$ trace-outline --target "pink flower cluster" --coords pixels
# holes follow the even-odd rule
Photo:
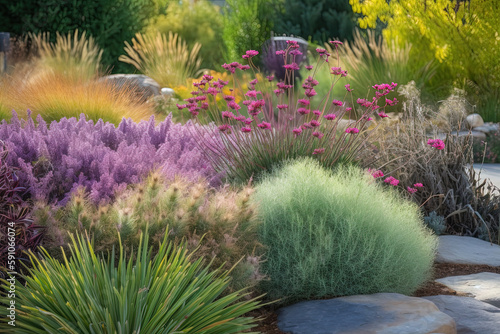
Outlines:
[[[413,187],[407,187],[406,190],[411,194],[415,194],[418,190],[418,188],[422,188],[424,184],[420,183],[417,183],[413,184]],[[400,181],[392,176],[388,176],[384,181],[384,182],[393,186],[397,186],[399,185]],[[368,172],[375,178],[380,178],[384,176],[384,173],[380,170],[374,171],[373,173],[371,169],[368,169]]]
[[[440,139],[429,139],[427,142],[427,144],[439,150],[443,150],[445,147],[445,143]]]

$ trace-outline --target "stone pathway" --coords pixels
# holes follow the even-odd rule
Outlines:
[[[413,334],[436,333],[483,334],[500,334],[500,275],[492,273],[481,273],[470,275],[446,277],[436,280],[463,296],[442,295],[418,298],[391,293],[384,293],[336,298],[328,300],[305,301],[281,309],[278,313],[278,327],[284,332],[294,334],[374,333],[381,334]],[[439,262],[481,265],[500,266],[500,246],[471,237],[441,236],[437,257]]]

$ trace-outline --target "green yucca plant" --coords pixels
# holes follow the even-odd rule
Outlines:
[[[106,260],[94,253],[92,242],[87,238],[72,236],[71,257],[64,256],[64,263],[52,258],[43,248],[44,259],[39,259],[30,252],[33,269],[29,269],[30,275],[25,277],[26,285],[17,284],[16,293],[16,333],[104,333],[108,334],[129,333],[235,333],[244,331],[253,327],[253,318],[241,316],[259,306],[257,299],[239,301],[246,293],[238,291],[219,298],[229,283],[228,271],[210,271],[202,266],[202,259],[194,260],[183,243],[178,247],[167,242],[166,235],[160,244],[157,255],[152,259],[146,230],[136,254],[128,260],[121,244],[117,264],[114,253]],[[6,322],[8,309],[2,306],[2,329],[11,328]],[[4,295],[0,301],[6,305],[11,301]]]
[[[77,29],[73,34],[69,33],[62,37],[58,32],[55,44],[49,41],[50,37],[49,33],[30,34],[30,36],[37,48],[39,53],[38,65],[44,69],[59,73],[74,79],[93,79],[98,73],[103,52],[99,47],[91,36],[87,36],[85,31],[80,35]]]
[[[132,45],[125,41],[125,50],[127,54],[119,57],[120,61],[131,64],[144,74],[154,79],[163,87],[174,87],[184,84],[188,77],[196,76],[202,61],[198,56],[201,46],[199,43],[195,43],[190,51],[186,42],[176,34],[169,32],[168,36],[159,32],[155,35],[145,35],[138,33],[132,40]]]

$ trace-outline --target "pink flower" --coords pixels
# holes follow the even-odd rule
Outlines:
[[[416,188],[412,188],[408,186],[407,189],[407,191],[411,194],[413,194],[418,191],[417,190]]]
[[[313,136],[319,138],[317,139],[321,139],[324,135],[324,134],[318,131],[314,131],[312,134]]]
[[[218,127],[221,132],[223,132],[231,128],[232,127],[228,124],[223,124]]]
[[[218,94],[218,90],[217,89],[213,87],[210,87],[207,89],[207,93],[212,95],[214,96]]]
[[[230,95],[225,95],[224,94],[223,99],[228,102],[230,101],[234,101],[235,99],[235,97]]]
[[[331,70],[331,74],[336,75],[341,75],[342,73],[342,69],[339,67],[332,67]]]
[[[395,178],[391,176],[387,177],[384,181],[385,183],[389,183],[393,181],[394,179],[395,181]]]
[[[276,89],[273,91],[276,95],[277,96],[278,96],[283,93],[284,93],[284,90],[280,89]]]
[[[263,94],[259,91],[251,90],[249,91],[244,95],[250,97],[254,97],[254,99],[257,95],[258,94]]]
[[[319,110],[314,110],[312,111],[314,115],[319,116],[321,115],[321,111]]]
[[[335,41],[329,41],[329,43],[335,45],[337,47],[343,44],[343,43],[337,40],[333,40]]]
[[[429,145],[439,150],[443,150],[445,147],[445,143],[440,139],[429,139],[427,143]]]
[[[278,50],[280,51],[276,51],[276,55],[285,55],[285,50]]]
[[[187,108],[187,105],[185,104],[181,104],[183,105],[176,104],[176,105],[180,111],[181,110]]]
[[[356,128],[352,128],[348,127],[345,132],[350,134],[354,134],[359,133],[359,129]]]
[[[380,170],[378,170],[374,172],[373,171],[372,176],[375,178],[383,177],[384,175],[382,171]]]
[[[247,133],[251,132],[251,128],[249,127],[242,127],[241,130],[242,132]]]
[[[316,51],[320,54],[324,54],[328,51],[326,49],[320,48],[316,48]]]
[[[299,104],[300,104],[304,106],[308,106],[310,103],[310,101],[306,99],[300,99],[298,100]]]
[[[207,74],[203,75],[203,77],[206,81],[210,81],[213,80],[213,76],[209,75],[205,75]]]
[[[311,65],[306,65],[305,68],[310,71],[311,70],[313,69],[313,66]]]
[[[309,122],[309,123],[312,127],[316,127],[320,126],[320,122],[316,120],[314,120],[314,119]]]
[[[259,54],[259,52],[255,50],[250,50],[246,51],[246,54],[242,56],[242,58],[247,59],[251,58]]]
[[[400,181],[394,178],[390,183],[392,186],[396,186],[398,185]]]
[[[241,105],[240,107],[236,102],[232,101],[231,101],[227,103],[227,106],[232,109],[234,110],[238,110],[241,109]]]
[[[338,100],[335,100],[335,98],[332,102],[333,105],[342,106],[343,104],[343,102]]]
[[[346,110],[346,112],[348,112],[352,110],[352,107],[347,107]]]
[[[302,129],[300,128],[295,128],[291,131],[296,135],[299,135],[302,131]]]
[[[246,106],[250,105],[253,101],[251,100],[245,100],[241,103]]]
[[[293,48],[299,48],[298,42],[293,40],[287,40],[286,43],[289,44],[290,47]]]
[[[277,108],[281,110],[283,109],[287,109],[288,107],[288,105],[286,104],[279,104],[281,105],[277,105]]]
[[[317,148],[319,149],[315,149],[312,154],[315,155],[323,154],[325,150],[325,148]]]
[[[227,111],[223,111],[222,113],[222,117],[224,118],[228,118],[230,119],[234,118],[234,114],[231,112]]]
[[[328,114],[324,116],[325,119],[330,120],[334,120],[336,117],[336,115],[334,114]]]
[[[304,115],[311,113],[309,112],[311,111],[307,108],[301,107],[302,108],[298,108],[297,111],[299,114]]]
[[[267,80],[270,82],[274,79],[274,75],[268,75],[270,76],[266,76]]]
[[[287,70],[299,70],[300,68],[298,64],[296,63],[290,63],[292,64],[283,65],[283,67]]]
[[[301,55],[303,54],[300,50],[296,49],[293,50],[288,53],[291,55],[298,56],[296,55]]]
[[[306,89],[305,91],[305,95],[308,97],[312,97],[318,94],[317,93],[313,88],[309,88],[311,89]]]
[[[386,114],[384,113],[386,112],[381,111],[383,112],[378,113],[378,115],[382,118],[390,117]]]
[[[352,92],[352,90],[350,86],[350,84],[346,84],[345,87],[345,88],[348,92]]]
[[[249,70],[251,67],[248,65],[239,65],[238,68],[242,70]]]
[[[415,183],[413,186],[416,188],[422,188],[423,186],[423,184],[421,183]]]
[[[257,126],[262,129],[271,129],[271,124],[267,122],[263,122],[257,125]]]

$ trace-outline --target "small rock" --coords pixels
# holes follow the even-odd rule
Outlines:
[[[436,262],[441,263],[470,264],[479,265],[500,266],[500,246],[473,237],[461,236],[445,235],[443,236],[439,236],[439,244],[437,253]]]
[[[484,125],[484,121],[482,117],[479,114],[475,113],[476,114],[471,114],[466,117],[466,122],[469,128],[473,128],[478,127]]]
[[[468,131],[458,131],[460,132],[454,131],[450,133],[455,136],[462,137],[471,135],[474,139],[482,140],[486,140],[486,134],[483,132],[479,131],[475,131],[475,128],[474,130]]]
[[[156,81],[149,77],[144,75],[132,74],[116,74],[114,75],[105,76],[99,79],[99,81],[104,81],[112,83],[118,87],[127,86],[131,87],[135,89],[135,93],[139,99],[143,102],[147,101],[151,97],[160,95],[160,85]]]
[[[455,320],[457,328],[457,333],[470,334],[500,334],[500,309],[486,303],[477,300],[473,298],[448,295],[441,295],[437,296],[423,297],[423,298],[433,302],[440,310],[450,316]]]
[[[426,300],[394,293],[378,293],[378,294],[343,297],[326,300],[305,301],[280,309],[278,317],[278,326],[282,331],[294,334],[330,334],[341,333],[360,334],[375,333],[379,334],[456,333],[456,326],[453,319],[437,309],[434,304]]]
[[[459,276],[453,276],[435,280],[460,293],[465,293],[476,299],[490,304],[496,307],[500,307],[500,274],[485,272],[475,274]]]

